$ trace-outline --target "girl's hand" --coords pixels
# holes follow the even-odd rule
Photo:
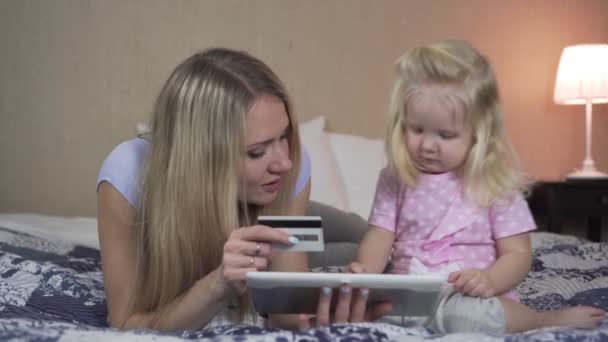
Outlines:
[[[352,263],[348,265],[347,271],[351,273],[369,273],[368,269],[367,268],[364,264],[357,262],[352,262]]]
[[[373,306],[367,308],[367,302],[369,291],[367,288],[352,289],[350,285],[342,285],[336,293],[339,296],[334,314],[330,315],[330,308],[332,293],[332,289],[327,287],[321,288],[316,316],[312,315],[301,314],[298,318],[298,326],[300,330],[305,330],[315,326],[322,326],[337,323],[349,323],[371,321],[376,320],[393,310],[390,302],[379,303]]]
[[[271,243],[279,243],[290,246],[298,242],[298,239],[283,231],[260,225],[243,227],[232,232],[230,236],[224,245],[222,263],[220,267],[220,271],[222,286],[228,290],[228,295],[240,295],[246,290],[245,277],[247,272],[265,270],[269,267],[272,255],[272,248]]]
[[[495,296],[496,293],[494,288],[491,283],[491,280],[485,272],[481,270],[472,268],[462,271],[452,272],[448,277],[448,282],[453,284],[454,290],[464,295],[467,295],[473,297],[478,297],[487,298]]]

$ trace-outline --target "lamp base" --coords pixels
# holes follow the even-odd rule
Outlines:
[[[588,170],[582,169],[584,170],[578,170],[567,175],[566,174],[566,179],[569,180],[594,179],[599,178],[604,178],[608,179],[608,174],[595,170]]]

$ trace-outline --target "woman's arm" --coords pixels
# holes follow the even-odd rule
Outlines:
[[[264,270],[270,257],[270,244],[274,242],[290,245],[288,233],[278,230],[260,226],[244,227],[233,232],[224,246],[222,264],[215,270],[206,275],[181,295],[166,305],[151,312],[134,312],[133,299],[135,295],[137,279],[136,265],[137,229],[134,224],[136,217],[136,211],[118,191],[109,183],[103,181],[98,188],[98,224],[105,289],[111,326],[126,328],[150,328],[158,330],[180,330],[201,328],[208,324],[218,312],[224,308],[232,297],[245,291],[245,274],[250,271]],[[254,254],[257,242],[262,246],[261,254]],[[255,255],[255,265],[249,261]]]
[[[99,187],[97,195],[98,211],[98,229],[103,269],[104,284],[108,306],[108,312],[111,326],[123,328],[151,328],[161,330],[178,330],[198,328],[205,326],[227,303],[227,292],[220,272],[215,270],[200,280],[186,292],[163,308],[162,319],[158,320],[153,319],[158,312],[138,313],[133,311],[133,300],[135,296],[137,275],[136,268],[136,243],[137,233],[135,224],[136,216],[136,211],[128,202],[110,183],[102,182]]]

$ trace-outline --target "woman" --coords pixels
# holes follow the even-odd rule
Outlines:
[[[291,245],[298,240],[282,231],[254,224],[258,215],[304,215],[310,192],[310,161],[300,148],[297,122],[292,112],[291,103],[280,80],[264,63],[246,53],[225,49],[210,49],[187,59],[174,70],[158,96],[152,117],[150,134],[125,142],[114,149],[102,166],[97,187],[99,237],[110,324],[114,327],[133,328],[143,327],[164,330],[193,329],[230,322],[259,323],[246,293],[245,273],[257,270],[304,271],[308,268],[305,253],[280,253],[272,251],[272,243]],[[336,313],[330,319],[329,310],[330,294],[320,296],[316,320],[307,316],[274,315],[267,322],[270,326],[307,328],[311,325],[374,319],[390,309],[390,305],[378,306],[366,311],[366,290],[353,295],[347,287],[340,297]]]

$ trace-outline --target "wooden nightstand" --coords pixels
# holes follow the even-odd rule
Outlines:
[[[562,229],[562,225],[565,220],[576,219],[587,219],[587,237],[593,241],[600,241],[601,237],[602,219],[608,218],[608,180],[588,180],[540,182],[533,187],[531,195],[528,200],[531,209],[535,217],[546,217],[546,227],[549,232],[561,233]]]

